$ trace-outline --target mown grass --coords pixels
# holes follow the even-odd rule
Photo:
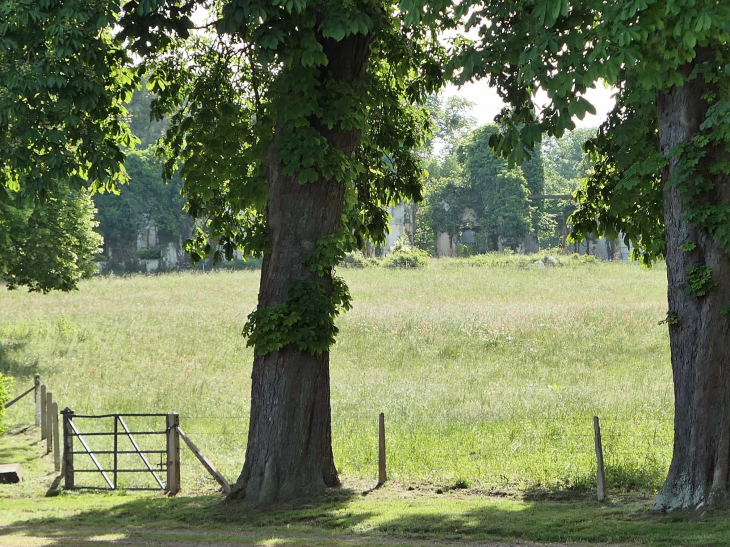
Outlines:
[[[591,417],[601,416],[609,488],[614,491],[638,490],[651,493],[660,486],[671,456],[672,391],[666,326],[656,325],[666,314],[666,272],[623,263],[585,264],[573,267],[545,268],[439,260],[426,269],[412,271],[375,268],[342,271],[353,292],[355,308],[337,321],[341,331],[331,359],[334,453],[345,481],[375,480],[378,412],[386,412],[389,476],[398,484],[457,485],[483,490],[587,489],[596,486]],[[39,372],[61,405],[80,413],[179,411],[183,428],[231,481],[238,477],[246,445],[252,353],[239,333],[256,300],[259,272],[200,274],[188,273],[89,280],[74,294],[37,295],[0,291],[0,371],[15,376],[18,393],[32,382],[32,373]],[[216,486],[187,451],[183,450],[183,487],[200,493]],[[32,422],[32,406],[29,401],[7,410],[10,423]],[[143,427],[156,425],[139,421],[131,425]]]

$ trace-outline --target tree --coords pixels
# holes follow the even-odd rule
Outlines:
[[[97,210],[98,230],[104,237],[105,248],[114,250],[114,257],[121,253],[122,259],[134,258],[136,254],[136,246],[138,235],[150,225],[156,226],[160,241],[178,242],[192,233],[192,223],[190,217],[184,211],[185,201],[181,195],[183,182],[176,176],[166,184],[162,177],[163,167],[160,161],[156,158],[152,149],[127,151],[125,166],[129,180],[127,184],[121,187],[118,195],[111,193],[95,194],[94,199]]]
[[[473,107],[473,103],[465,98],[453,96],[444,99],[438,95],[434,94],[427,98],[426,105],[433,124],[433,138],[428,140],[425,147],[428,152],[433,153],[434,140],[440,145],[440,156],[445,157],[453,153],[458,143],[470,133],[476,124],[476,120],[470,113]]]
[[[510,170],[507,161],[495,154],[489,144],[490,140],[498,131],[497,125],[490,124],[482,127],[473,132],[459,150],[459,156],[464,164],[464,170],[470,187],[476,195],[472,203],[479,203],[477,212],[487,231],[489,243],[488,250],[498,250],[498,237],[502,237],[506,246],[516,250],[523,238],[538,227],[538,216],[533,214],[530,205],[529,194],[541,194],[544,186],[544,175],[541,156],[537,153],[521,167]]]
[[[654,507],[659,510],[693,507],[726,499],[730,485],[730,376],[725,373],[730,363],[727,341],[730,324],[730,173],[726,157],[730,146],[730,91],[729,4],[713,0],[583,1],[514,0],[507,2],[463,2],[458,12],[470,15],[469,27],[479,27],[480,39],[472,43],[463,40],[455,64],[465,68],[460,78],[488,77],[511,108],[501,116],[504,131],[492,142],[517,163],[527,157],[544,132],[558,137],[575,126],[571,118],[595,111],[584,95],[600,78],[619,89],[617,105],[595,139],[586,146],[595,159],[595,172],[579,195],[582,209],[573,217],[578,233],[602,233],[615,238],[620,231],[636,246],[635,256],[647,263],[666,257],[669,289],[669,328],[675,391],[674,451],[669,474]],[[536,111],[532,96],[541,87],[551,97],[548,106]]]
[[[140,88],[135,91],[126,107],[129,112],[128,118],[128,124],[133,135],[139,140],[138,148],[148,148],[164,135],[167,124],[167,120],[156,120],[152,119],[152,104],[156,97],[149,90],[143,78]]]
[[[592,170],[592,163],[583,149],[586,142],[596,136],[597,131],[593,127],[568,131],[559,139],[550,136],[544,140],[540,149],[546,169],[551,171],[552,188],[548,193],[560,194],[571,193],[579,189],[581,180],[588,178]]]
[[[445,52],[436,38],[437,29],[451,26],[447,2],[422,9],[376,0],[236,0],[228,1],[128,0],[120,13],[116,2],[0,2],[2,61],[14,69],[0,74],[0,152],[11,161],[0,172],[0,186],[11,186],[25,193],[42,192],[62,179],[74,186],[113,189],[124,180],[124,147],[131,144],[124,105],[143,74],[149,78],[148,89],[159,97],[151,105],[155,118],[169,117],[170,126],[161,145],[168,178],[182,161],[181,175],[188,211],[201,225],[185,246],[195,260],[212,253],[215,259],[232,258],[234,251],[264,256],[258,306],[243,329],[254,349],[251,413],[246,459],[231,497],[263,502],[308,495],[339,483],[332,455],[329,385],[329,350],[337,332],[333,319],[351,304],[345,283],[333,275],[333,266],[367,239],[384,241],[389,205],[404,199],[419,200],[421,171],[416,153],[430,131],[421,103],[442,84]],[[190,16],[196,7],[204,7],[212,19],[196,32]],[[132,53],[142,60],[135,67]]]
[[[0,200],[0,279],[5,280],[9,289],[25,286],[31,291],[47,293],[52,290],[68,291],[75,289],[79,280],[90,276],[98,270],[93,257],[100,252],[101,237],[92,230],[98,224],[93,220],[94,206],[87,192],[70,193],[59,197],[49,197],[44,202],[32,204],[19,202],[15,204],[9,200]]]

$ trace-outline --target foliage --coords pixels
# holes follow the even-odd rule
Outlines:
[[[143,149],[155,144],[164,134],[168,124],[166,120],[156,120],[152,118],[152,103],[157,97],[150,92],[146,85],[146,81],[142,79],[141,86],[134,92],[130,101],[125,105],[129,113],[127,118],[130,129],[132,133],[139,141],[138,147]]]
[[[678,247],[682,250],[686,252],[690,252],[694,250],[697,246],[695,242],[691,241],[684,241],[686,242],[682,244]]]
[[[71,192],[67,190],[59,195],[46,198],[43,202],[16,202],[0,201],[0,278],[5,280],[9,289],[25,286],[31,291],[48,292],[52,290],[68,291],[76,288],[78,281],[97,272],[97,267],[94,258],[100,251],[101,237],[92,230],[99,224],[93,220],[94,208],[91,199],[86,191]]]
[[[153,248],[148,248],[140,249],[137,253],[138,257],[142,260],[159,259],[161,256],[161,250],[157,247]]]
[[[318,252],[306,261],[311,270],[325,276],[349,252],[364,246],[365,240],[384,241],[389,205],[405,199],[420,199],[420,169],[415,151],[427,136],[429,125],[422,103],[442,82],[443,47],[431,38],[436,27],[446,24],[438,9],[428,10],[419,21],[390,2],[338,2],[322,0],[283,3],[267,0],[212,3],[207,7],[216,36],[198,35],[185,39],[163,39],[150,23],[158,18],[187,27],[189,18],[185,10],[165,12],[173,0],[126,10],[122,23],[124,35],[131,37],[137,50],[145,54],[150,90],[159,96],[152,109],[155,117],[169,116],[171,126],[161,144],[169,177],[179,161],[189,213],[200,222],[185,247],[195,261],[210,253],[216,260],[231,259],[236,249],[246,257],[266,254],[266,207],[268,190],[264,165],[282,165],[284,176],[295,176],[302,185],[333,179],[349,188],[340,232],[321,244],[338,250]],[[319,354],[322,340],[331,341],[334,325],[324,328],[339,305],[333,301],[332,307],[317,306],[301,312],[311,315],[304,323],[322,329],[310,350]],[[336,51],[365,46],[369,52],[365,67],[340,66]],[[339,151],[331,137],[336,131],[349,132],[359,145],[350,156]],[[264,333],[255,334],[255,324],[267,325],[264,310],[258,310],[245,330],[265,348],[276,347],[280,342],[264,343]],[[268,320],[291,318],[291,311],[271,310]],[[314,298],[314,289],[301,292]],[[352,74],[343,79],[337,71]]]
[[[541,222],[541,213],[529,203],[528,195],[542,193],[544,185],[544,171],[541,155],[537,154],[520,168],[510,170],[505,160],[495,155],[489,145],[490,138],[497,130],[497,126],[489,125],[477,129],[461,140],[453,153],[441,159],[431,157],[426,164],[429,175],[425,183],[424,201],[417,210],[417,230],[415,239],[418,247],[429,252],[434,252],[435,235],[444,232],[457,237],[465,226],[477,230],[478,245],[472,252],[483,252],[498,249],[498,240],[508,247],[516,249],[526,234],[551,227]],[[476,221],[465,219],[465,212],[470,208],[476,215]]]
[[[376,267],[380,265],[380,263],[378,259],[370,257],[366,257],[360,252],[351,252],[346,255],[344,259],[340,262],[339,266],[346,268],[357,268]]]
[[[591,175],[593,168],[590,159],[584,151],[583,148],[587,141],[596,136],[597,132],[596,128],[584,128],[567,131],[560,139],[550,135],[542,141],[541,148],[542,156],[546,171],[550,171],[550,176],[546,178],[546,194],[571,194],[580,188],[582,181]]]
[[[185,201],[181,194],[183,182],[177,176],[166,184],[162,177],[163,167],[156,158],[152,149],[128,151],[125,165],[129,180],[120,190],[119,196],[110,193],[94,195],[94,201],[98,210],[99,231],[104,237],[105,247],[125,258],[136,248],[138,235],[146,231],[149,226],[155,226],[160,241],[177,241],[189,235],[192,229],[191,219],[184,211]]]
[[[424,150],[433,155],[435,146],[440,148],[440,156],[445,157],[453,153],[459,142],[471,132],[476,124],[476,120],[470,113],[474,103],[455,95],[444,99],[437,94],[432,94],[427,97],[426,104],[433,126],[433,136],[425,143]]]
[[[126,112],[123,103],[130,98],[135,84],[131,67],[132,61],[122,47],[121,39],[112,36],[111,31],[119,15],[119,3],[106,1],[80,2],[60,2],[56,0],[1,0],[0,5],[0,141],[0,157],[4,158],[0,172],[0,200],[8,200],[8,190],[32,201],[61,193],[66,187],[74,191],[90,185],[95,189],[113,190],[125,178],[122,162],[124,158],[123,147],[132,145],[132,137],[122,120]]]
[[[667,312],[666,318],[658,322],[659,325],[667,324],[668,325],[675,325],[679,323],[679,318],[677,313],[671,312]]]
[[[290,345],[314,355],[318,355],[326,351],[335,341],[338,329],[334,324],[334,319],[340,312],[351,308],[351,298],[343,281],[335,276],[331,295],[327,294],[321,284],[309,281],[295,281],[290,288],[286,302],[278,305],[260,308],[251,313],[242,333],[247,337],[249,346],[255,348],[256,354],[264,354],[281,349],[285,346]]]
[[[417,248],[402,247],[389,253],[382,261],[382,265],[387,268],[398,268],[417,269],[427,267],[429,263],[429,257],[425,252]]]
[[[477,41],[459,40],[460,51],[453,66],[461,68],[460,82],[475,77],[487,77],[512,109],[503,111],[501,135],[492,141],[510,161],[522,162],[545,133],[559,137],[576,126],[572,119],[596,111],[585,97],[586,90],[601,79],[619,89],[616,107],[587,148],[593,155],[596,170],[578,196],[582,207],[573,217],[578,234],[601,233],[615,239],[620,231],[635,246],[635,256],[647,264],[664,256],[663,189],[660,172],[667,162],[658,145],[656,109],[658,93],[702,77],[712,90],[705,98],[709,107],[699,135],[673,152],[678,164],[672,182],[684,197],[690,222],[716,237],[725,248],[730,249],[730,204],[707,202],[707,192],[712,186],[712,178],[728,171],[723,162],[708,165],[702,160],[710,146],[730,148],[728,99],[730,90],[727,67],[730,5],[712,0],[627,1],[608,3],[597,0],[583,2],[536,0],[520,0],[510,3],[469,1],[459,4],[457,12],[470,18],[466,28],[480,30]],[[536,113],[532,95],[539,89],[546,90],[550,102]],[[699,55],[703,55],[692,72],[682,69]]]
[[[62,3],[50,0],[0,2],[0,12],[9,19],[0,29],[2,64],[0,87],[0,150],[9,161],[1,172],[0,185],[32,195],[57,179],[110,191],[124,179],[122,146],[130,146],[132,138],[124,122],[126,103],[143,75],[148,78],[146,88],[157,97],[150,108],[155,119],[169,119],[170,126],[160,145],[168,180],[179,166],[188,212],[199,222],[185,247],[195,262],[210,254],[216,261],[233,258],[236,249],[246,258],[266,254],[267,165],[281,165],[284,176],[296,176],[301,184],[336,181],[348,187],[340,230],[328,244],[337,245],[340,258],[369,240],[384,242],[389,206],[405,199],[420,200],[421,172],[416,152],[427,137],[431,128],[422,104],[444,81],[445,50],[435,33],[453,26],[447,2],[421,10],[386,1],[280,0],[182,2],[178,0],[130,1],[121,3],[105,2]],[[331,314],[319,305],[307,324],[322,326],[321,340],[330,340],[334,325],[324,326]],[[192,11],[200,6],[208,14],[207,32],[193,32]],[[358,144],[352,154],[340,152],[332,137],[338,131]],[[364,50],[364,66],[350,66],[351,60],[337,56],[351,48]],[[337,264],[329,256],[325,262],[308,260],[310,268],[325,275]]]
[[[597,130],[593,128],[569,130],[559,139],[549,135],[544,138],[540,149],[544,164],[545,174],[544,193],[552,195],[572,195],[581,188],[583,183],[593,172],[593,166],[588,155],[583,149],[586,142],[596,135]],[[563,237],[563,233],[567,235],[570,228],[568,220],[571,214],[577,210],[573,200],[555,200],[551,199],[540,202],[538,235],[540,246],[564,246],[566,242]]]
[[[487,125],[474,132],[467,143],[460,148],[459,154],[462,159],[469,186],[472,192],[470,201],[476,205],[478,223],[483,233],[488,239],[487,250],[497,250],[499,237],[503,238],[505,246],[515,250],[525,236],[533,230],[532,211],[528,197],[530,193],[542,194],[544,179],[541,157],[539,153],[522,167],[510,171],[505,160],[495,155],[489,145],[490,138],[498,131],[495,125]],[[530,181],[525,177],[529,173]]]
[[[10,399],[12,394],[12,385],[13,387],[12,379],[4,375],[0,371],[0,435],[4,432],[6,428],[4,423],[5,405]]]
[[[712,270],[703,264],[695,264],[690,267],[686,273],[686,279],[688,284],[687,293],[695,297],[700,297],[704,296],[713,288],[717,286],[718,282],[712,279]]]

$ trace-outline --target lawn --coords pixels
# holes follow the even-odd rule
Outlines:
[[[464,261],[442,259],[419,271],[381,269],[341,270],[354,295],[354,309],[338,319],[340,334],[331,356],[333,439],[336,462],[344,480],[355,485],[376,480],[377,416],[385,412],[389,474],[395,484],[432,490],[466,486],[466,492],[524,492],[585,491],[595,487],[592,416],[601,416],[608,486],[613,493],[636,491],[650,496],[660,487],[671,457],[672,393],[667,328],[657,324],[666,314],[666,274],[662,267],[651,270],[625,263],[576,264],[559,268],[470,266]],[[252,353],[240,333],[257,299],[258,271],[90,279],[76,293],[43,295],[0,291],[0,371],[15,377],[17,393],[32,384],[32,375],[38,371],[62,407],[81,413],[143,412],[180,412],[182,427],[231,482],[238,477],[246,445]],[[183,450],[182,487],[189,493],[206,493],[217,486],[187,450]],[[32,405],[28,400],[7,410],[9,424],[32,423]],[[82,479],[89,485],[101,485],[100,478],[88,474]],[[139,419],[133,427],[156,427]],[[85,421],[87,430],[102,426]],[[121,483],[131,487],[140,477]],[[96,436],[94,447],[104,448]]]

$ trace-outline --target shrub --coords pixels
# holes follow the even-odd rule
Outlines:
[[[213,269],[218,269],[238,271],[245,270],[260,270],[262,266],[262,258],[247,258],[247,259],[228,261],[224,261],[215,266]],[[210,268],[210,264],[208,264],[208,268]]]
[[[357,269],[361,268],[376,267],[380,265],[380,263],[377,259],[370,257],[366,257],[360,252],[353,252],[347,254],[339,266],[345,268],[353,268]]]
[[[5,407],[6,402],[10,400],[12,387],[12,382],[11,378],[6,377],[0,372],[0,434],[5,431],[4,421]]]
[[[351,252],[346,255],[344,259],[339,263],[340,267],[347,268],[364,268],[366,264],[365,263],[365,258],[361,253],[355,252]]]
[[[152,260],[161,258],[161,250],[158,248],[147,248],[138,250],[138,255],[139,259],[144,260]]]
[[[426,267],[429,263],[429,258],[427,253],[419,249],[396,244],[393,251],[382,260],[383,267],[392,268],[421,268]]]

